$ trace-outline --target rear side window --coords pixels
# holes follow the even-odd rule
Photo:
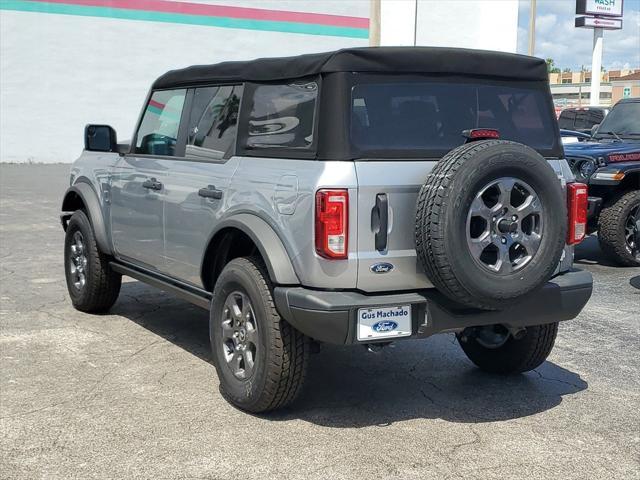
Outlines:
[[[219,160],[230,157],[235,141],[242,86],[217,86],[211,87],[198,88],[194,89],[193,101],[190,114],[186,150],[186,156],[215,160]]]
[[[358,84],[352,89],[351,142],[360,152],[416,152],[424,154],[442,154],[464,143],[462,132],[468,129],[481,128],[498,129],[502,138],[526,144],[540,150],[549,150],[556,145],[555,117],[547,97],[542,89],[513,87],[501,84],[418,82],[405,83],[399,82]]]
[[[175,90],[154,91],[146,107],[140,126],[136,135],[136,153],[167,156],[174,156],[182,112],[186,94],[186,89],[179,89]]]
[[[293,82],[283,84],[255,85],[250,107],[246,136],[246,149],[270,148],[309,149],[313,143],[315,110],[318,92],[318,85],[315,81]]]

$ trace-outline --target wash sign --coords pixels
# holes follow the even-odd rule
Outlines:
[[[601,16],[622,17],[623,13],[623,0],[577,0],[576,5],[576,14],[581,14]]]

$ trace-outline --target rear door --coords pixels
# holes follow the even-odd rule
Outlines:
[[[501,138],[527,144],[547,156],[560,150],[554,110],[546,85],[524,82],[503,82],[469,78],[446,82],[439,79],[371,76],[360,80],[352,87],[351,141],[361,160],[355,162],[358,185],[358,210],[357,221],[358,269],[357,288],[364,291],[394,291],[432,287],[417,259],[415,248],[415,230],[416,202],[420,188],[439,159],[452,149],[464,143],[463,130],[478,128],[499,129]]]
[[[220,85],[195,88],[190,93],[186,145],[184,158],[162,161],[168,172],[165,182],[164,230],[165,240],[164,251],[165,259],[164,270],[173,277],[201,287],[201,266],[206,246],[227,202],[229,184],[239,164],[239,158],[234,156],[238,114],[242,90],[242,85]]]

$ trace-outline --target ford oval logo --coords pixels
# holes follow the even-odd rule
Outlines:
[[[374,324],[372,326],[373,331],[378,332],[390,332],[394,330],[398,327],[398,324],[393,321],[387,320],[385,321],[381,321]]]
[[[382,274],[387,273],[393,270],[394,266],[394,265],[390,263],[383,262],[381,263],[377,263],[371,266],[370,269],[372,272],[378,274]]]

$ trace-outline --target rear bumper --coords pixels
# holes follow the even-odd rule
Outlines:
[[[276,287],[274,291],[276,306],[280,314],[299,331],[319,341],[335,344],[357,344],[356,334],[357,309],[401,305],[411,305],[412,319],[412,336],[402,338],[423,338],[439,333],[459,331],[468,327],[496,324],[501,324],[511,327],[524,327],[568,320],[576,317],[590,298],[592,291],[592,276],[588,271],[574,270],[555,277],[540,289],[524,298],[521,303],[501,311],[484,311],[460,308],[434,289],[409,293],[378,295],[368,295],[358,292],[323,291],[307,289],[302,287]]]

